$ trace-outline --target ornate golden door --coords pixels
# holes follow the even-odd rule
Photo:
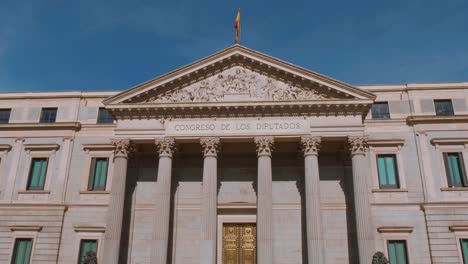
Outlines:
[[[255,223],[223,223],[222,244],[222,264],[256,264],[256,227]]]

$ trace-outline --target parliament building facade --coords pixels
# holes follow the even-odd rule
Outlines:
[[[376,252],[382,252],[393,264],[468,263],[468,83],[438,83],[353,86],[238,45],[234,45],[201,60],[122,92],[58,92],[0,93],[0,263],[84,263],[96,257],[99,264],[134,263],[220,264],[371,263]]]

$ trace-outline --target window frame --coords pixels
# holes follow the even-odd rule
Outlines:
[[[400,189],[400,182],[398,170],[398,162],[397,155],[395,154],[376,154],[376,158],[377,164],[376,163],[377,168],[377,172],[379,183],[379,189]],[[380,182],[381,178],[379,164],[379,158],[381,157],[385,157],[383,158],[391,157],[393,158],[393,162],[395,175],[395,180],[396,184],[395,186],[388,184],[384,187],[381,181]],[[387,181],[388,179],[388,172],[387,165],[385,162],[385,166],[387,177]]]
[[[104,241],[103,236],[105,232],[105,228],[96,226],[82,226],[76,225],[73,227],[76,235],[75,236],[73,244],[76,249],[74,255],[75,263],[79,263],[81,240],[97,240],[97,252],[98,264],[102,258],[102,253],[103,255],[102,249],[104,246]]]
[[[468,186],[468,179],[466,173],[465,160],[463,156],[463,152],[444,151],[443,153],[442,151],[443,159],[444,163],[443,164],[445,171],[446,179],[448,188],[467,188]],[[459,163],[461,171],[458,172],[461,174],[461,185],[456,185],[452,183],[451,183],[449,170],[449,155],[452,154],[457,154],[459,158]]]
[[[95,157],[91,157],[91,161],[88,180],[87,191],[106,191],[107,189],[107,184],[109,176],[109,165],[110,161],[109,157],[101,157],[93,156]],[[96,174],[96,166],[98,158],[99,159],[104,159],[107,161],[106,164],[106,171],[104,188],[102,189],[98,189],[93,186]]]
[[[369,153],[371,162],[372,186],[372,192],[407,192],[406,177],[404,167],[405,164],[402,157],[402,150],[405,141],[402,139],[384,139],[380,140],[368,140],[369,148]],[[377,157],[379,155],[395,155],[397,177],[398,177],[399,188],[381,188],[377,162],[378,162]]]
[[[58,108],[59,107],[43,107],[45,108],[41,108],[41,112],[39,120],[39,123],[46,124],[51,123],[55,123],[57,122]],[[55,117],[53,121],[46,120],[44,119],[44,115],[45,111],[51,111],[49,110],[54,110],[55,112]]]
[[[391,119],[390,105],[388,101],[380,101],[378,102],[374,102],[371,107],[371,119],[374,120],[387,120]],[[382,117],[374,117],[373,106],[375,105],[385,105],[387,106],[387,110],[388,116]]]
[[[435,115],[438,116],[451,116],[455,115],[455,113],[453,105],[453,100],[451,99],[435,99],[433,100]],[[437,103],[443,103],[443,102],[447,103],[448,101],[450,104],[450,108],[451,108],[449,113],[447,114],[438,114],[437,107]]]
[[[17,257],[18,247],[19,240],[28,241],[30,241],[31,245],[31,247],[29,255],[28,263],[31,263],[34,239],[30,238],[15,238],[13,246],[13,250],[11,259],[10,263],[13,264],[14,258],[16,258]]]
[[[463,157],[463,164],[465,171],[468,167],[468,138],[434,138],[430,140],[432,145],[434,145],[436,151],[437,157],[437,162],[439,169],[440,191],[463,191],[468,190],[468,187],[449,187],[448,178],[447,172],[445,167],[444,154],[446,152],[461,152]],[[437,172],[435,172],[433,177],[436,177]],[[464,176],[468,178],[468,174]]]
[[[378,233],[381,235],[382,240],[381,248],[382,248],[381,252],[383,252],[389,259],[388,244],[389,241],[406,241],[406,251],[408,263],[412,263],[413,257],[412,246],[411,241],[412,243],[411,234],[413,233],[414,227],[408,226],[386,226],[377,228]],[[417,243],[417,241],[414,242]]]
[[[114,124],[115,122],[115,120],[109,112],[105,107],[99,107],[98,109],[98,113],[97,117],[96,124],[107,125]],[[101,117],[101,111],[106,111],[107,113],[112,119],[111,119],[112,121],[110,122],[109,123],[107,119],[100,119]]]
[[[8,263],[12,263],[16,239],[32,239],[32,243],[30,260],[29,263],[31,263],[34,258],[35,251],[35,247],[37,242],[38,234],[42,229],[42,227],[40,226],[10,226],[10,230],[12,231],[10,246],[11,244],[11,249],[9,254]]]
[[[96,256],[98,256],[99,248],[100,248],[99,241],[98,239],[92,238],[94,239],[86,238],[81,238],[79,242],[77,263],[80,264],[80,260],[81,254],[83,243],[85,241],[95,241],[96,243]]]
[[[390,239],[386,241],[387,249],[387,256],[390,263],[390,258],[389,249],[390,243],[395,242],[404,242],[405,249],[406,261],[407,259],[406,264],[410,264],[411,262],[409,255],[408,248],[408,241],[405,239]]]
[[[45,189],[45,185],[49,168],[49,158],[47,157],[33,157],[30,162],[29,169],[28,178],[26,188],[27,191],[44,191]],[[46,162],[46,166],[45,170],[44,181],[43,185],[41,189],[37,188],[31,188],[31,184],[33,169],[34,169],[33,164],[33,162],[36,160],[45,160]]]
[[[80,194],[86,196],[82,196],[79,198],[87,200],[86,195],[109,195],[111,189],[113,180],[114,162],[114,151],[115,147],[111,144],[83,144],[83,148],[85,155],[84,164],[84,168],[82,172],[82,182],[80,190]],[[108,158],[108,164],[106,184],[105,190],[88,191],[89,184],[91,167],[92,163],[92,158]],[[101,199],[97,197],[99,196],[94,196],[95,199]]]
[[[9,124],[10,122],[11,117],[11,113],[12,109],[10,108],[2,108],[1,110],[0,108],[0,112],[4,111],[8,111],[8,118],[7,122],[2,122],[0,118],[0,124]]]

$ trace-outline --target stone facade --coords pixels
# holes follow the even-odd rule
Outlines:
[[[77,263],[81,239],[98,240],[97,254],[99,263],[222,263],[222,223],[256,223],[256,263],[371,263],[374,253],[380,251],[388,255],[387,241],[406,241],[409,263],[464,263],[459,240],[468,238],[468,186],[451,187],[447,179],[443,155],[447,152],[463,153],[463,166],[468,166],[468,83],[456,83],[352,86],[240,46],[236,45],[178,70],[123,92],[0,93],[0,109],[11,109],[9,123],[0,124],[0,263],[10,263],[16,238],[33,238],[31,263]],[[396,188],[380,188],[377,158],[380,154],[394,154],[399,184]],[[108,158],[107,179],[103,190],[88,189],[93,158]],[[43,189],[31,190],[28,186],[33,158],[49,158]],[[389,118],[373,119],[370,109],[375,102],[388,102]],[[436,115],[434,100],[449,99],[453,107],[453,115]],[[57,107],[57,117],[54,123],[40,123],[41,108]],[[99,108],[106,108],[117,119],[112,123],[98,123]]]

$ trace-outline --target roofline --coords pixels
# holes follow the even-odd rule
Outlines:
[[[21,99],[47,99],[68,98],[107,98],[115,95],[121,92],[119,91],[50,91],[48,92],[8,92],[0,93],[0,100]]]

